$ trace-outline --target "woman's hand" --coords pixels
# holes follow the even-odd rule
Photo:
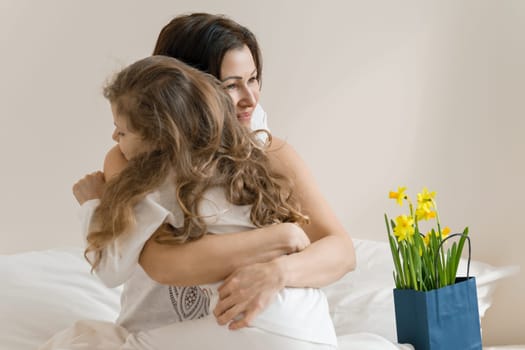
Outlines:
[[[89,200],[101,198],[105,185],[104,175],[101,171],[97,171],[83,177],[83,178],[73,185],[73,193],[76,199],[80,205]]]
[[[271,303],[279,291],[285,286],[282,268],[278,262],[278,258],[269,262],[254,264],[242,267],[233,272],[223,283],[218,289],[219,295],[219,300],[213,312],[219,324],[224,325],[229,323],[229,329],[233,330],[242,328],[250,325],[251,321]]]
[[[242,328],[248,326],[253,319],[268,306],[279,291],[285,287],[284,270],[278,258],[270,261],[243,266],[237,269],[227,277],[218,289],[219,295],[219,300],[214,310],[214,314],[219,324],[223,325],[229,323],[229,328],[233,330]],[[301,251],[310,245],[310,240],[302,228],[295,224],[288,223],[280,224],[280,234],[284,237],[288,237],[289,253],[295,253]]]

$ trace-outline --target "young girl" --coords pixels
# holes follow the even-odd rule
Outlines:
[[[336,339],[325,296],[318,288],[283,288],[264,310],[246,328],[233,332],[217,323],[210,313],[219,296],[218,283],[195,286],[165,286],[152,281],[141,268],[138,261],[141,248],[154,232],[156,241],[164,245],[190,244],[208,233],[217,234],[242,231],[265,226],[305,224],[308,220],[301,212],[291,185],[287,178],[272,170],[266,151],[254,134],[237,122],[235,111],[230,99],[215,79],[168,57],[154,56],[136,62],[122,71],[105,90],[105,95],[111,103],[115,127],[114,137],[120,150],[128,161],[127,167],[104,186],[100,200],[95,199],[84,203],[83,208],[91,213],[86,214],[87,242],[86,256],[101,279],[110,286],[124,282],[119,327],[99,322],[82,322],[51,339],[44,349],[66,348],[71,349],[89,344],[90,348],[109,346],[127,349],[208,349],[212,347],[235,349],[335,349]],[[292,253],[308,246],[308,240],[300,230],[292,237],[281,236],[282,243],[275,247],[275,254]]]

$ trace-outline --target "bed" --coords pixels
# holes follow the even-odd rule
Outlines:
[[[81,319],[90,319],[114,321],[119,311],[120,288],[108,289],[93,275],[89,273],[90,267],[84,259],[80,248],[63,248],[0,256],[0,278],[2,285],[0,289],[0,349],[11,350],[33,350],[54,334]],[[329,301],[331,313],[336,329],[340,349],[386,349],[414,349],[408,344],[396,344],[392,287],[392,266],[388,244],[382,242],[354,239],[357,257],[357,269],[324,289]],[[471,274],[476,276],[478,291],[480,318],[491,305],[494,291],[498,281],[517,272],[517,267],[496,267],[474,260],[471,264]],[[489,348],[491,349],[525,349],[525,346]],[[464,271],[467,264],[463,260],[459,271]]]

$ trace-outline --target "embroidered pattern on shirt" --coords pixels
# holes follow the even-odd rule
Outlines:
[[[183,321],[201,318],[209,315],[210,301],[210,291],[196,286],[185,287],[169,286],[169,296],[178,319],[179,322]]]

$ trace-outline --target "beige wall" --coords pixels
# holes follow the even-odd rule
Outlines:
[[[270,125],[275,134],[287,138],[305,158],[344,225],[353,237],[386,240],[382,214],[395,208],[385,195],[398,185],[407,185],[413,194],[425,185],[437,191],[442,221],[458,231],[468,224],[472,233],[474,258],[497,265],[517,264],[525,269],[523,215],[525,164],[525,125],[523,96],[525,77],[525,1],[512,1],[317,1],[257,2],[194,0],[144,2],[140,1],[40,1],[0,0],[0,154],[1,164],[0,199],[0,254],[75,244],[79,244],[76,205],[69,189],[81,175],[100,168],[104,153],[111,145],[112,124],[109,109],[99,92],[105,78],[119,68],[149,54],[161,26],[178,13],[192,11],[225,13],[254,30],[262,44],[265,66],[262,102],[270,117]],[[484,337],[488,344],[525,343],[521,320],[525,312],[525,280],[522,274],[501,284],[495,304],[484,321]]]

